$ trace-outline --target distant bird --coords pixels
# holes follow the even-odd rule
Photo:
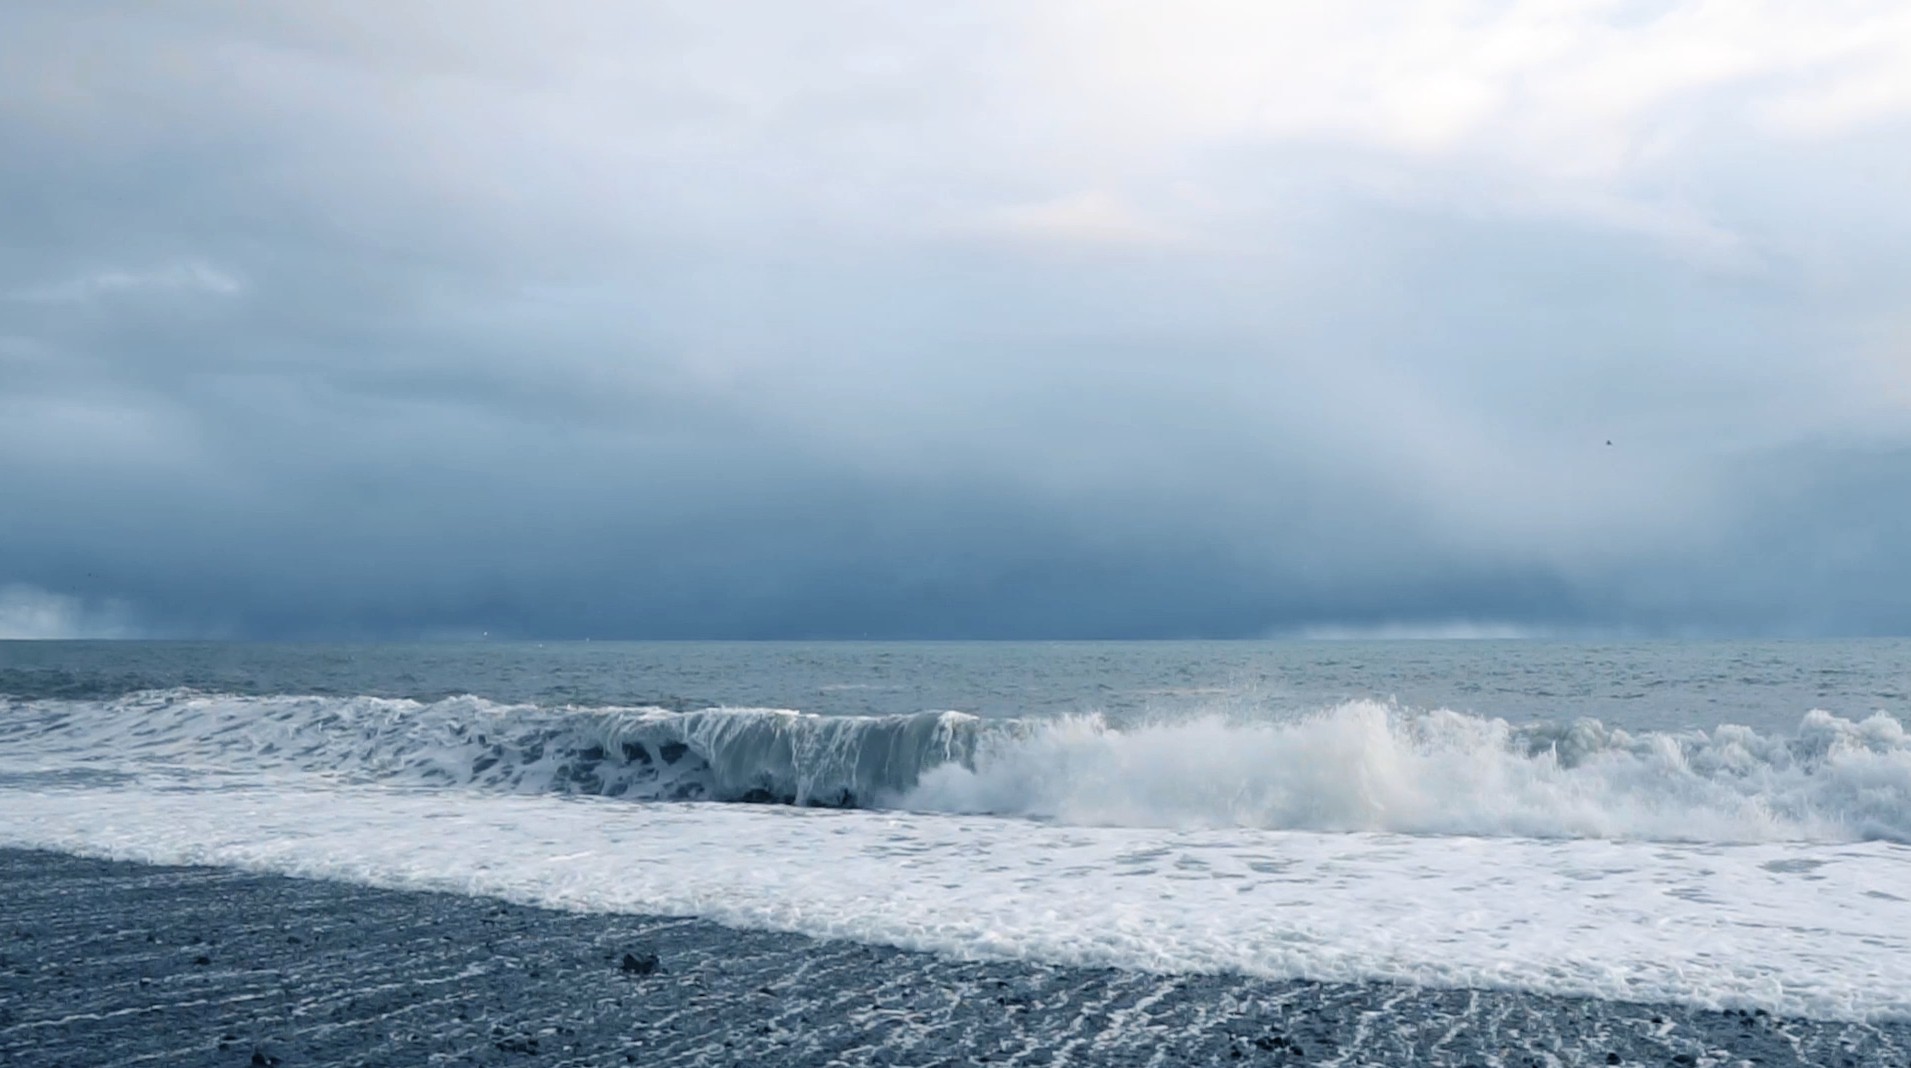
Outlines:
[[[1605,443],[1608,448],[1614,444],[1609,438]]]

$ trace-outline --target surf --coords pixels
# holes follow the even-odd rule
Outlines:
[[[1010,816],[1071,825],[1735,842],[1911,840],[1911,739],[1900,722],[1882,713],[1855,720],[1811,710],[1789,734],[1725,725],[1708,730],[1630,732],[1592,720],[1520,723],[1445,709],[1417,710],[1379,701],[1353,701],[1277,718],[1215,713],[1119,723],[1095,714],[1033,719],[987,719],[951,710],[880,716],[824,716],[774,708],[543,707],[460,697],[428,702],[368,696],[237,695],[166,689],[104,701],[14,700],[0,728],[0,765],[12,771],[293,777],[500,793],[592,795],[634,801],[756,803]]]

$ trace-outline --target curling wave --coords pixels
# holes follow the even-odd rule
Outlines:
[[[987,720],[952,711],[877,717],[828,717],[777,709],[541,708],[462,697],[429,703],[368,697],[251,697],[164,690],[106,702],[12,701],[0,717],[0,765],[16,770],[223,775],[287,772],[353,780],[613,796],[641,800],[770,802],[1024,816],[1070,824],[1726,841],[1806,839],[1911,841],[1911,740],[1901,722],[1883,714],[1856,721],[1813,710],[1793,733],[1766,735],[1738,725],[1681,732],[1628,732],[1591,720],[1523,725],[1451,711],[1419,711],[1373,702],[1352,702],[1275,723],[1208,716],[1118,728],[1095,716],[1042,720]]]
[[[376,697],[238,696],[166,691],[135,694],[112,702],[20,701],[0,721],[0,748],[15,758],[27,753],[117,770],[235,773],[293,771],[349,780],[468,786],[524,793],[552,792],[677,801],[746,801],[846,807],[881,802],[911,788],[928,767],[972,761],[981,720],[956,712],[874,717],[827,717],[775,709],[550,708],[459,697],[429,703]]]

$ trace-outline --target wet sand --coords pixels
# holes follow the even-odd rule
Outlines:
[[[1009,962],[956,961],[896,950],[668,918],[564,913],[451,894],[393,891],[208,868],[150,866],[0,849],[0,1065],[500,1065],[1162,1065],[1215,1064],[1464,1065],[1911,1065],[1911,1023],[1828,1023],[1751,1014],[1496,992],[1257,980],[1228,976],[1165,976]]]

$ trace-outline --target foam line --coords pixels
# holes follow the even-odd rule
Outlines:
[[[1911,848],[1890,844],[1704,844],[1065,826],[990,817],[703,804],[631,804],[599,798],[338,786],[315,790],[278,788],[169,789],[0,789],[0,843],[132,860],[206,863],[404,888],[448,890],[579,910],[707,917],[726,924],[901,946],[966,958],[1024,959],[1161,972],[1227,972],[1278,978],[1404,981],[1451,987],[1512,989],[1848,1019],[1911,1018]]]

